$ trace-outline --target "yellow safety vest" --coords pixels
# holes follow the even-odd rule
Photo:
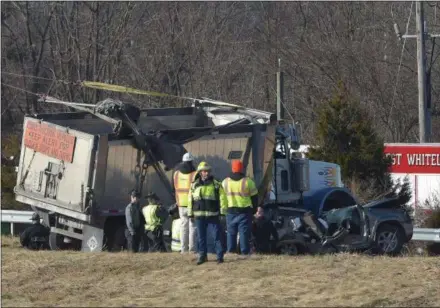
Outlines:
[[[222,215],[226,215],[227,203],[227,199],[224,191],[219,182],[214,179],[210,184],[201,185],[197,182],[192,183],[191,192],[188,199],[188,216],[201,217],[210,217]]]
[[[187,207],[188,205],[188,198],[189,192],[191,188],[191,184],[193,181],[195,177],[196,173],[195,171],[188,174],[184,174],[179,171],[176,171],[174,175],[174,186],[176,194],[176,202],[179,207]]]
[[[172,225],[172,233],[171,250],[176,252],[180,252],[181,250],[180,232],[181,230],[181,220],[180,218],[178,219],[173,220]]]
[[[228,202],[228,208],[234,207],[237,208],[241,208],[252,207],[252,202],[251,197],[258,194],[254,181],[247,177],[245,177],[238,181],[235,181],[228,177],[222,183]]]
[[[161,225],[161,222],[159,218],[156,214],[156,211],[159,206],[157,205],[148,205],[144,207],[143,206],[142,212],[144,216],[146,224],[145,225],[145,230],[150,231],[155,231],[157,227]]]

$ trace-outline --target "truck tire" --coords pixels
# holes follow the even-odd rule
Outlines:
[[[126,247],[125,228],[125,226],[119,226],[114,233],[110,240],[108,244],[108,250],[111,252],[118,252],[124,250]]]
[[[299,250],[297,244],[293,243],[281,243],[279,247],[280,254],[284,255],[295,256],[299,254]]]
[[[50,249],[55,251],[58,250],[62,250],[63,248],[63,236],[62,236],[59,234],[52,232],[50,232],[49,237],[49,245]]]
[[[380,254],[392,255],[396,255],[400,253],[403,247],[404,243],[404,235],[402,230],[399,226],[385,223],[385,224],[380,225],[376,232],[374,252]]]

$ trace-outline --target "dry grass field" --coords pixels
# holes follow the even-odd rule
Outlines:
[[[136,306],[271,306],[374,306],[378,307],[401,306],[440,306],[440,257],[408,257],[390,258],[345,254],[314,257],[264,257],[256,256],[245,261],[233,256],[226,256],[224,264],[218,265],[213,261],[196,267],[194,255],[182,256],[175,254],[84,253],[78,252],[32,252],[20,249],[16,239],[2,237],[2,306],[117,306],[121,307]]]

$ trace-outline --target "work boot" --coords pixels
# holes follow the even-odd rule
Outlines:
[[[207,258],[199,258],[197,262],[197,265],[200,265],[206,262],[207,260]]]
[[[221,264],[225,262],[224,261],[223,259],[217,259],[217,264]]]

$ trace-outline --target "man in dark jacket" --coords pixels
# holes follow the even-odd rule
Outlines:
[[[127,229],[125,230],[125,234],[127,242],[127,249],[133,252],[138,252],[141,240],[144,232],[142,226],[143,226],[142,221],[143,218],[139,202],[140,194],[135,190],[130,191],[131,202],[127,206],[125,212]]]
[[[20,242],[23,247],[34,250],[47,249],[49,248],[48,243],[48,239],[50,231],[48,227],[45,226],[40,223],[40,217],[38,213],[34,213],[31,218],[33,225],[24,230],[20,237]]]
[[[264,211],[262,207],[258,207],[256,215],[255,215],[252,227],[252,231],[254,242],[254,247],[257,253],[270,253],[274,251],[272,246],[276,244],[278,240],[278,234],[276,229],[272,222],[264,216]],[[272,235],[273,239],[273,243],[270,239]]]

